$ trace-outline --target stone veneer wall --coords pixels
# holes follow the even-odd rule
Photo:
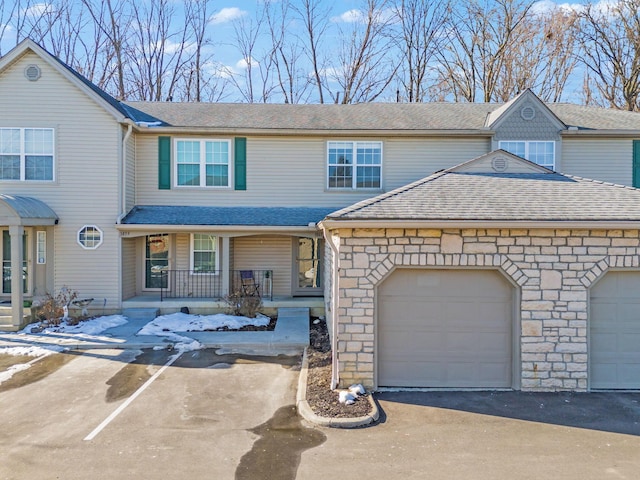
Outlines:
[[[589,287],[609,269],[638,269],[640,265],[640,242],[638,230],[510,229],[340,229],[339,307],[337,312],[338,330],[337,348],[340,386],[358,382],[370,387],[374,386],[375,344],[375,288],[395,267],[493,268],[501,270],[519,290],[521,343],[520,348],[521,389],[530,391],[587,390],[588,354],[587,347]]]

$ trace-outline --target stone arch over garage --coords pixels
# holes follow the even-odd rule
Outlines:
[[[520,268],[504,255],[498,254],[493,255],[481,254],[406,254],[398,253],[390,255],[367,273],[367,277],[374,288],[381,282],[397,267],[422,267],[443,268],[460,267],[483,268],[494,268],[500,270],[517,285],[522,287],[529,279]]]

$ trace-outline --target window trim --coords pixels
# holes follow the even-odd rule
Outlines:
[[[42,265],[46,264],[46,231],[42,230],[38,230],[36,233],[36,260],[37,264]]]
[[[96,225],[88,224],[83,226],[78,230],[77,235],[77,242],[83,249],[88,250],[95,250],[103,244],[104,240],[104,232]],[[86,229],[93,229],[98,232],[100,236],[98,243],[92,246],[87,246],[82,243],[81,237]]]
[[[233,154],[232,139],[228,138],[209,138],[187,137],[177,137],[173,139],[173,165],[172,169],[173,173],[173,187],[179,189],[183,188],[188,189],[202,188],[209,189],[231,189],[233,186],[233,162],[232,164]],[[196,142],[200,143],[200,152],[199,167],[200,185],[183,185],[179,184],[178,167],[180,163],[178,160],[178,142]],[[228,177],[227,185],[206,185],[206,142],[218,142],[227,144],[227,159]]]
[[[189,252],[190,270],[193,275],[218,275],[219,257],[219,242],[220,236],[210,233],[197,232],[190,234],[190,254]],[[194,254],[196,253],[195,246],[195,235],[206,235],[214,238],[214,250],[213,250],[215,266],[216,267],[213,271],[205,272],[195,272],[195,263]],[[210,250],[197,250],[197,252],[210,252]]]
[[[5,130],[19,130],[20,134],[20,154],[0,154],[0,157],[6,155],[19,155],[20,159],[20,178],[16,179],[0,178],[0,182],[31,182],[42,183],[46,182],[51,183],[56,181],[56,137],[54,128],[46,127],[0,127],[0,131]],[[51,131],[51,150],[52,166],[51,179],[42,180],[38,179],[26,179],[26,158],[28,155],[26,152],[26,137],[25,132],[28,130],[34,130]],[[34,156],[48,156],[50,155],[38,154],[34,154]]]
[[[525,154],[524,158],[530,161],[535,164],[555,171],[556,165],[556,142],[552,140],[500,140],[498,146],[501,149],[506,151],[510,153],[506,148],[502,148],[504,143],[523,143],[525,147]],[[530,145],[536,143],[552,144],[553,153],[553,162],[551,166],[540,164],[530,159]]]
[[[326,143],[326,158],[325,162],[326,168],[326,187],[327,191],[380,191],[383,189],[383,176],[384,146],[383,141],[379,140],[328,140]],[[338,164],[330,164],[329,160],[330,144],[346,144],[351,142],[353,155],[351,187],[334,187],[330,186],[330,179],[329,170],[331,166],[345,166]],[[374,164],[357,164],[357,150],[359,144],[378,144],[380,149],[380,162],[378,165]],[[357,187],[358,169],[364,167],[378,167],[380,172],[379,177],[379,186],[375,187]]]

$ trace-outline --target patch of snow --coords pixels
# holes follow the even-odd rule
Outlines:
[[[31,366],[28,362],[23,364],[19,364],[10,366],[7,370],[0,372],[0,384],[8,380],[16,373],[20,371],[28,369]]]
[[[362,384],[355,384],[353,385],[352,385],[348,388],[349,392],[356,396],[363,395],[367,392],[366,391]]]
[[[270,323],[270,318],[264,315],[258,314],[256,318],[252,318],[222,314],[208,315],[198,315],[179,313],[159,316],[144,326],[136,335],[146,335],[167,336],[167,332],[192,332],[214,330],[224,327],[234,330],[247,326],[266,326]]]
[[[128,318],[121,315],[111,315],[109,316],[103,316],[79,322],[77,325],[69,325],[66,321],[62,321],[58,326],[50,326],[43,329],[41,334],[68,333],[78,334],[80,333],[92,335],[101,333],[108,329],[128,323]],[[18,333],[28,334],[32,333],[32,328],[40,326],[39,322],[28,325]]]
[[[38,346],[23,346],[19,347],[0,347],[0,354],[10,355],[15,356],[22,356],[39,357],[62,351],[64,350],[64,347],[58,346],[52,346],[45,348]]]

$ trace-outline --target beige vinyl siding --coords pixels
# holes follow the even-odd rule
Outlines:
[[[125,171],[125,189],[126,194],[125,199],[125,213],[129,211],[135,204],[135,149],[135,142],[136,138],[133,132],[127,141],[126,148]]]
[[[114,226],[118,214],[120,174],[119,162],[121,138],[121,128],[110,114],[49,65],[33,54],[27,54],[6,70],[0,77],[0,112],[0,127],[46,127],[55,129],[55,182],[16,182],[0,181],[0,190],[4,193],[32,196],[48,204],[58,215],[60,222],[53,230],[55,257],[54,287],[56,291],[65,286],[78,291],[79,296],[107,299],[107,308],[119,307],[120,301],[120,237]],[[77,231],[87,224],[96,225],[104,232],[104,242],[97,250],[84,250],[77,244]],[[37,64],[42,70],[41,78],[35,82],[26,81],[23,71],[28,64]]]
[[[291,236],[248,236],[246,237],[236,237],[233,242],[234,257],[233,270],[273,270],[273,296],[291,296],[292,247]]]
[[[428,176],[439,170],[446,169],[467,161],[489,152],[490,144],[489,139],[476,138],[462,139],[445,139],[441,138],[423,139],[396,139],[385,140],[383,156],[383,178],[385,190],[389,191]]]
[[[130,239],[123,239],[122,244],[122,298],[127,299],[136,295],[137,276],[136,275],[137,270],[136,247],[137,239],[132,238]]]
[[[247,191],[235,191],[231,188],[177,188],[172,186],[171,190],[159,190],[157,183],[158,168],[157,151],[158,137],[154,135],[139,135],[137,139],[137,203],[152,205],[210,205],[214,202],[220,206],[316,206],[343,207],[377,194],[382,190],[339,191],[327,189],[327,141],[337,138],[248,137],[247,142]],[[379,137],[367,140],[383,141],[383,185],[386,191],[427,176],[439,169],[446,168],[488,152],[490,143],[488,139],[422,139],[416,140]],[[363,140],[356,137],[350,137],[344,140]],[[210,136],[209,138],[232,138]]]
[[[562,144],[562,158],[558,170],[562,173],[624,185],[632,185],[633,140],[629,139],[598,139],[564,138]]]

